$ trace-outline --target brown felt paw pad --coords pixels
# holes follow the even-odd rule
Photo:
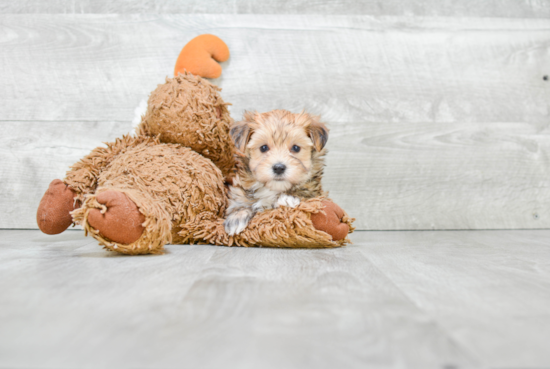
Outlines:
[[[50,184],[47,190],[41,200],[37,212],[37,224],[41,231],[51,235],[60,233],[67,229],[72,223],[72,218],[70,212],[75,209],[75,203],[74,198],[76,193],[63,182],[59,179],[55,179]]]
[[[343,210],[336,204],[330,201],[323,201],[324,207],[323,211],[315,214],[311,214],[311,218],[314,228],[327,233],[332,236],[333,241],[338,241],[344,239],[347,235],[349,231],[349,225],[341,221],[344,215]]]
[[[139,239],[145,229],[142,225],[145,221],[145,217],[138,209],[135,203],[127,197],[124,193],[116,191],[107,191],[97,194],[96,199],[99,203],[105,205],[106,211],[95,209],[90,210],[88,217],[88,223],[95,229],[99,231],[101,235],[115,242],[123,244],[129,244]]]

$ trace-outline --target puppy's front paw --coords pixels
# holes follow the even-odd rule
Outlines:
[[[277,202],[279,206],[284,206],[292,208],[294,208],[298,206],[300,202],[300,199],[296,197],[285,194],[283,194],[278,198],[278,202]]]
[[[253,215],[252,209],[247,208],[244,208],[236,210],[227,216],[224,222],[224,228],[228,235],[232,236],[241,233],[245,229]]]

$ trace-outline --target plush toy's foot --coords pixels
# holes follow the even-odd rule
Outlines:
[[[90,226],[99,231],[101,235],[121,244],[131,244],[140,238],[144,230],[143,224],[145,221],[145,217],[138,209],[135,203],[127,197],[124,193],[116,191],[107,191],[97,194],[96,199],[99,203],[105,206],[107,210],[93,209],[89,212],[88,218],[88,222]]]
[[[37,212],[37,223],[40,230],[45,233],[51,235],[61,233],[69,227],[73,221],[70,212],[77,208],[74,198],[77,194],[63,182],[59,179],[55,179],[50,184],[48,189],[45,193],[40,202]]]
[[[311,214],[311,221],[316,229],[327,233],[332,236],[333,241],[343,240],[347,235],[349,231],[349,225],[341,221],[344,216],[344,211],[336,204],[330,201],[325,200],[323,203],[324,207],[323,211],[315,214]]]

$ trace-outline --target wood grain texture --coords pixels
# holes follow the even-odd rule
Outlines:
[[[332,124],[325,182],[332,198],[357,219],[358,228],[374,230],[387,229],[487,229],[550,228],[550,124],[504,123],[362,123]]]
[[[360,123],[328,123],[331,130],[328,146],[327,168],[323,182],[333,199],[357,219],[356,226],[361,230],[406,229],[473,229],[550,228],[550,125],[521,123]],[[63,177],[68,168],[95,147],[132,131],[131,124],[127,122],[3,122],[0,140],[0,201],[4,210],[0,215],[0,228],[36,228],[35,211],[41,198],[51,180]]]
[[[385,0],[366,1],[346,0],[193,0],[182,1],[174,0],[119,0],[115,1],[99,0],[21,0],[17,1],[1,0],[0,5],[0,13],[36,13],[53,14],[58,13],[71,14],[94,13],[180,13],[191,14],[195,13],[218,14],[317,14],[340,15],[394,15],[417,16],[445,16],[543,18],[550,18],[550,3],[543,0]]]
[[[358,229],[444,229],[537,228],[550,227],[548,181],[548,118],[550,111],[550,83],[542,78],[550,64],[550,20],[539,19],[432,18],[302,15],[4,15],[0,16],[0,82],[4,88],[0,90],[1,158],[0,204],[5,210],[0,216],[0,228],[35,228],[34,211],[50,180],[63,176],[68,167],[103,141],[110,141],[129,131],[136,109],[170,72],[181,47],[195,35],[215,32],[227,42],[233,55],[225,65],[222,77],[214,82],[222,87],[225,100],[233,103],[232,116],[238,120],[244,109],[268,110],[280,108],[298,111],[304,108],[330,122],[332,130],[326,184],[333,198],[358,219]]]
[[[486,368],[546,368],[550,362],[550,353],[547,348],[550,335],[550,260],[549,231],[461,231],[454,232],[363,232],[356,234],[354,240],[363,254],[419,307],[435,318],[442,328],[470,353]]]
[[[545,368],[550,360],[548,349],[550,289],[550,231],[517,231],[357,232],[352,235],[353,245],[333,250],[284,250],[228,248],[208,246],[168,246],[166,255],[133,257],[122,256],[100,249],[95,240],[83,237],[83,232],[72,231],[56,236],[46,236],[37,231],[0,231],[0,367],[62,368],[87,367],[118,368],[124,367],[325,368]]]
[[[5,102],[0,108],[0,120],[131,120],[138,105],[171,71],[181,47],[197,34],[214,33],[226,41],[232,53],[230,61],[225,63],[222,77],[215,82],[224,88],[223,95],[226,101],[233,103],[233,116],[238,119],[246,108],[265,111],[277,108],[293,110],[307,109],[333,122],[367,121],[388,122],[547,122],[549,113],[550,84],[542,79],[549,63],[550,20],[442,18],[298,15],[0,15],[1,84],[0,99]]]
[[[354,247],[331,250],[287,250],[230,248],[207,246],[169,246],[167,254],[161,256],[125,257],[102,250],[95,244],[87,244],[81,232],[70,232],[56,236],[46,236],[36,231],[0,231],[0,329],[0,367],[64,368],[84,367],[121,368],[267,368],[477,368],[477,362],[457,344],[383,275]]]

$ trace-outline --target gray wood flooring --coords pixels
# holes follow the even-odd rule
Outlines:
[[[550,312],[550,231],[458,231],[358,232],[352,235],[353,245],[335,250],[295,250],[230,248],[210,246],[168,246],[166,254],[159,256],[126,257],[102,250],[92,238],[84,238],[81,231],[69,231],[57,236],[46,236],[37,231],[3,231],[0,236],[0,368],[220,368],[550,368]]]
[[[306,2],[291,3],[234,1],[217,8],[221,14],[172,14],[171,10],[202,9],[199,2],[103,1],[1,2],[5,14],[0,15],[0,129],[0,208],[0,228],[35,228],[35,209],[50,180],[62,177],[69,166],[93,148],[131,131],[135,110],[170,72],[182,45],[200,33],[215,33],[228,42],[232,55],[218,83],[227,102],[233,102],[232,115],[238,120],[245,109],[267,110],[282,108],[298,111],[304,108],[321,115],[331,128],[326,186],[335,200],[355,218],[359,229],[469,229],[550,228],[550,143],[549,139],[550,83],[542,78],[550,73],[550,32],[549,1],[408,1],[350,3],[343,1],[317,1],[310,12]],[[169,14],[130,14],[142,8]],[[272,14],[228,14],[259,12]],[[456,11],[456,16],[440,16]],[[345,10],[347,15],[333,15]]]

